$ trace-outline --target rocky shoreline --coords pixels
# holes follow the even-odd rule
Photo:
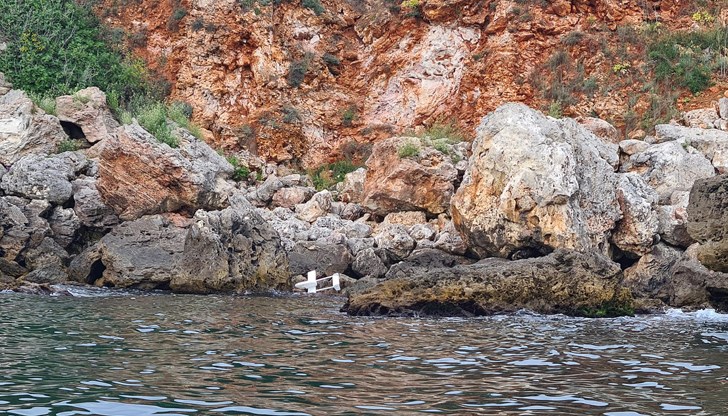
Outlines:
[[[482,119],[472,143],[399,136],[375,143],[365,167],[350,173],[333,189],[316,191],[308,175],[268,163],[242,151],[234,156],[256,173],[246,180],[232,181],[235,167],[203,141],[169,120],[180,143],[174,148],[160,142],[135,122],[123,126],[110,114],[104,93],[93,87],[56,99],[56,115],[46,114],[21,91],[15,90],[0,77],[0,289],[40,291],[48,285],[67,282],[120,288],[161,289],[182,293],[233,293],[289,290],[311,268],[325,275],[342,272],[349,299],[344,309],[351,314],[479,315],[529,309],[537,312],[606,317],[669,307],[728,309],[728,131],[728,98],[716,108],[686,113],[680,124],[658,125],[654,136],[622,140],[614,127],[599,119],[553,119],[520,104],[506,104]],[[78,149],[63,149],[70,140]]]

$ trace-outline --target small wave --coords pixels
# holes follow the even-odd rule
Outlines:
[[[719,313],[714,309],[703,309],[690,312],[686,312],[679,309],[670,309],[666,311],[664,316],[681,319],[689,319],[699,321],[724,322],[728,322],[728,314],[724,313]]]

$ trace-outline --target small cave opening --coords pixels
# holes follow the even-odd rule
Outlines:
[[[89,274],[87,276],[85,280],[87,284],[93,284],[102,277],[104,271],[105,271],[106,267],[100,259],[93,262],[90,268]]]
[[[548,255],[553,252],[553,248],[548,246],[541,246],[537,247],[524,247],[514,251],[507,257],[511,260],[519,260],[532,258],[543,257]]]
[[[725,288],[707,287],[707,289],[709,296],[709,300],[712,306],[719,312],[723,313],[728,312],[728,289]]]
[[[62,206],[64,209],[73,208],[75,207],[75,199],[72,197],[62,204]]]
[[[64,131],[71,140],[85,139],[86,137],[81,127],[73,122],[63,121],[59,121]]]
[[[641,257],[633,253],[628,252],[620,249],[613,244],[611,247],[612,254],[611,256],[613,261],[619,264],[621,269],[624,270],[635,265],[639,261]]]

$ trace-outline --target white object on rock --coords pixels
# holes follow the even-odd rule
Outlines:
[[[295,287],[299,289],[306,289],[308,293],[316,293],[321,291],[333,289],[337,291],[337,292],[341,290],[340,281],[340,277],[339,273],[334,273],[332,276],[319,279],[315,279],[317,275],[315,270],[313,270],[308,272],[306,281],[300,282],[295,284]],[[332,286],[319,289],[317,289],[318,283],[329,279],[333,280],[332,281]]]

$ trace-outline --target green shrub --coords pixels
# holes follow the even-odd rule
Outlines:
[[[251,173],[248,167],[240,164],[239,160],[235,156],[231,156],[227,158],[228,162],[232,165],[234,169],[231,178],[232,179],[237,182],[244,180],[247,180]]]
[[[334,55],[329,53],[325,53],[322,57],[322,58],[324,62],[327,66],[339,66],[341,63],[340,59]]]
[[[107,105],[112,113],[113,114],[118,114],[120,110],[120,97],[118,91],[110,91],[106,93],[106,101]]]
[[[163,103],[159,102],[150,104],[146,107],[141,108],[137,115],[137,119],[140,125],[144,128],[161,142],[167,144],[171,147],[178,147],[178,138],[173,135],[170,127],[167,121],[168,112],[166,107]]]
[[[291,124],[295,123],[300,120],[300,115],[298,111],[295,107],[289,106],[282,106],[281,112],[283,116],[282,121],[287,124]]]
[[[342,125],[348,127],[352,126],[357,117],[358,108],[354,105],[351,105],[343,112],[342,117]]]
[[[418,156],[420,151],[420,147],[414,143],[409,142],[399,147],[398,154],[400,158],[407,158],[414,157]]]
[[[344,180],[346,174],[347,174],[361,167],[348,160],[343,160],[323,165],[307,172],[312,181],[316,190],[320,191],[326,189],[330,189],[338,183]]]
[[[422,4],[420,0],[403,0],[400,5],[401,9],[406,11],[405,16],[408,17],[417,19],[421,18],[423,14],[422,9]]]
[[[698,93],[708,88],[711,84],[711,76],[717,71],[725,72],[725,61],[722,57],[722,52],[728,45],[728,28],[722,26],[710,29],[704,29],[688,32],[670,33],[659,38],[648,47],[648,57],[652,64],[655,77],[658,81],[669,82],[676,86],[686,88],[693,93]]]
[[[454,121],[448,122],[435,122],[420,135],[418,136],[428,138],[435,141],[445,139],[451,143],[458,143],[466,140],[466,135]]]
[[[7,48],[0,56],[0,69],[16,87],[25,91],[56,96],[67,94],[89,86],[97,86],[105,91],[118,91],[123,101],[134,95],[147,92],[149,88],[149,75],[143,66],[138,66],[137,62],[125,56],[125,51],[119,49],[119,45],[109,45],[104,42],[109,32],[103,29],[89,7],[70,0],[25,0],[4,2],[0,14],[0,38],[7,44]]]
[[[562,118],[563,114],[562,105],[560,101],[555,101],[550,103],[548,110],[548,115],[554,118]]]
[[[188,12],[186,8],[179,6],[175,7],[170,17],[167,22],[167,29],[173,31],[179,30],[179,25],[182,19],[187,16]]]
[[[312,10],[316,15],[320,15],[325,12],[325,9],[321,3],[320,0],[302,0],[301,5],[305,8]]]
[[[57,146],[57,150],[56,148],[57,153],[61,153],[69,151],[75,151],[80,149],[81,147],[81,143],[77,140],[76,140],[69,139],[61,141]]]
[[[287,81],[288,85],[295,88],[299,87],[303,83],[310,64],[310,60],[307,56],[302,59],[293,61],[289,66],[289,69],[287,77]]]
[[[32,92],[28,93],[29,97],[36,106],[40,108],[46,113],[50,115],[56,115],[56,105],[55,98],[50,96]]]
[[[576,30],[569,33],[564,37],[562,41],[565,45],[570,46],[574,46],[578,44],[583,40],[584,36],[585,36],[583,32]]]
[[[589,77],[583,81],[582,88],[583,92],[589,97],[592,98],[595,93],[598,89],[598,85],[597,81],[595,77]]]
[[[328,69],[334,76],[338,76],[340,73],[340,68],[341,62],[339,58],[334,55],[329,53],[325,53],[322,57],[322,59],[326,65]]]
[[[87,96],[79,93],[80,92],[77,92],[72,95],[72,100],[81,104],[86,104],[90,101],[90,97]]]
[[[432,142],[432,147],[436,150],[445,155],[449,155],[450,154],[450,150],[448,146],[447,139],[439,139],[441,140],[436,140]]]
[[[191,29],[196,32],[203,29],[205,27],[205,23],[203,18],[202,17],[198,17],[192,22],[191,27]]]
[[[124,125],[128,125],[132,124],[133,120],[133,116],[131,112],[127,110],[122,110],[124,111],[121,111],[118,117],[121,124]]]

